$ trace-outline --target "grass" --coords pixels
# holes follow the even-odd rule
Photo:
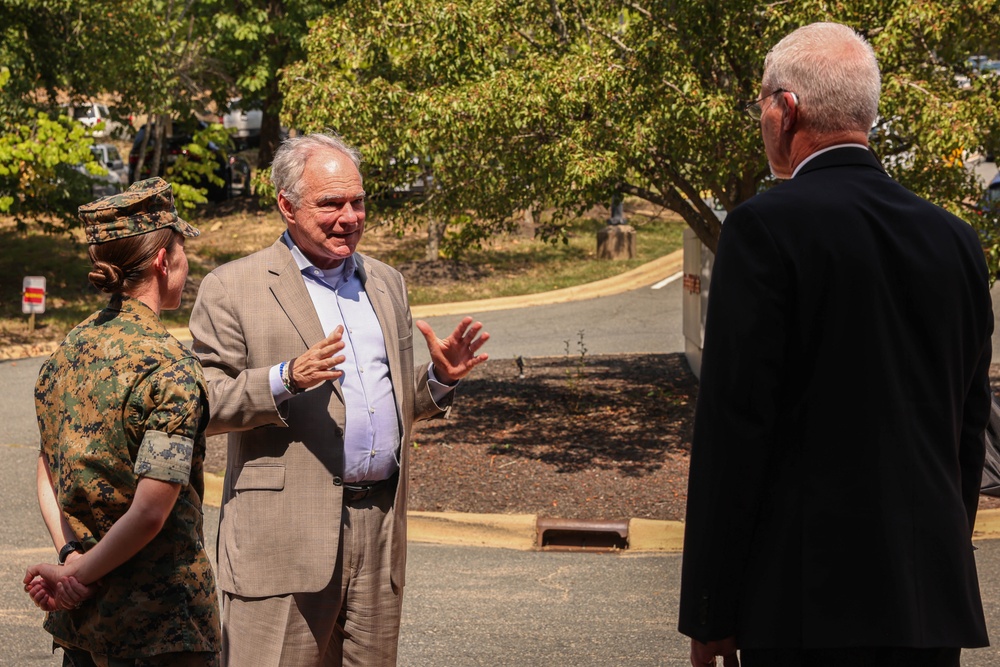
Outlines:
[[[470,251],[464,259],[467,263],[490,271],[488,276],[472,281],[454,281],[442,284],[418,282],[409,286],[411,303],[417,305],[536,293],[573,286],[614,276],[669,253],[681,247],[684,224],[676,220],[634,215],[628,220],[637,232],[636,258],[629,260],[608,261],[596,259],[596,235],[606,225],[604,220],[585,218],[575,221],[567,244],[546,243],[536,239],[509,237],[498,239],[482,250]]]
[[[653,211],[634,202],[626,207],[629,222],[637,231],[637,257],[631,260],[596,260],[596,233],[604,226],[608,211],[599,209],[572,223],[568,243],[551,244],[516,233],[495,239],[482,248],[468,251],[461,262],[423,263],[424,234],[415,231],[400,237],[370,217],[360,251],[399,267],[407,277],[412,305],[417,305],[541,292],[586,283],[620,274],[681,247],[684,224],[673,214]],[[48,342],[62,338],[69,329],[105,303],[107,298],[91,286],[86,278],[90,267],[82,231],[64,235],[49,235],[37,232],[18,233],[11,222],[0,219],[0,320],[0,345]],[[242,200],[199,212],[191,221],[203,234],[187,242],[190,272],[181,309],[162,314],[167,326],[186,326],[200,280],[218,265],[273,244],[285,227],[274,209],[259,210]],[[23,276],[45,276],[47,284],[46,313],[36,316],[35,329],[28,331],[28,316],[20,313]]]

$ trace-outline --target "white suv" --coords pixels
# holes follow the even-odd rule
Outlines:
[[[96,138],[104,138],[119,134],[122,129],[121,124],[113,120],[107,105],[92,102],[86,103],[66,105],[67,112],[71,117],[92,129],[103,121],[104,125],[100,129],[92,131],[92,136]]]

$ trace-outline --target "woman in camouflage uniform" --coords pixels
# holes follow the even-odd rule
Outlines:
[[[169,184],[156,177],[135,184],[124,193],[99,200],[80,208],[90,246],[92,284],[112,295],[109,305],[77,326],[43,366],[34,391],[42,446],[38,462],[38,492],[43,518],[59,555],[60,565],[40,564],[27,569],[24,590],[48,613],[44,626],[64,652],[64,666],[217,665],[220,631],[214,576],[203,543],[202,511],[205,432],[208,421],[207,391],[200,364],[192,353],[167,332],[159,320],[160,311],[178,308],[188,270],[183,238],[199,232],[177,216]]]

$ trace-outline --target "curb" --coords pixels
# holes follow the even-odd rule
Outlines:
[[[987,509],[978,512],[973,533],[973,540],[979,540],[996,539],[1000,538],[1000,509]]]
[[[531,550],[538,549],[538,518],[534,515],[410,512],[408,516],[408,540],[418,542]],[[683,263],[683,248],[619,275],[582,285],[534,294],[504,297],[482,300],[416,306],[410,308],[414,319],[448,315],[485,312],[553,304],[614,295],[653,284],[681,270]],[[678,521],[662,521],[631,518],[628,522],[629,552],[680,551],[683,538],[683,523]],[[0,360],[10,360],[51,354],[60,342],[11,346],[0,350]],[[224,476],[206,472],[204,505],[219,507],[221,503]],[[168,330],[179,340],[192,340],[189,328],[181,327]],[[997,523],[1000,532],[1000,518]]]
[[[591,283],[533,294],[495,298],[483,300],[412,306],[411,312],[414,319],[450,315],[486,312],[543,305],[547,305],[614,295],[653,284],[660,280],[681,270],[683,263],[683,248],[622,274]]]
[[[538,547],[538,516],[529,514],[498,514],[410,511],[407,516],[407,537],[409,542],[525,550],[545,550]],[[681,552],[684,524],[680,521],[657,520],[632,518],[628,520],[628,548],[621,553]],[[206,472],[204,505],[220,507],[224,476]],[[1000,538],[1000,510],[997,510],[996,531]]]
[[[408,540],[415,542],[528,550],[542,549],[538,545],[538,519],[537,515],[507,514],[443,513],[412,511],[408,514]],[[683,265],[683,250],[681,249],[620,275],[587,284],[535,294],[410,307],[414,319],[458,314],[475,313],[561,303],[618,294],[650,285],[681,270]],[[678,553],[682,552],[684,525],[682,521],[657,520],[634,518],[628,520],[628,548],[624,553]],[[1000,509],[978,511],[973,540],[1000,539]],[[59,342],[0,347],[0,360],[13,360],[51,354]],[[224,476],[206,472],[204,505],[220,507]],[[170,329],[170,333],[181,340],[191,340],[191,334],[186,327]]]
[[[528,514],[492,514],[410,511],[408,515],[408,542],[512,549],[519,550],[538,550],[538,516]],[[683,544],[684,522],[679,521],[633,518],[628,520],[628,549],[621,553],[681,553]],[[973,536],[974,541],[1000,539],[1000,508],[978,511]],[[218,507],[221,501],[223,476],[205,472],[206,505]]]
[[[683,248],[671,253],[622,274],[590,283],[534,294],[492,298],[483,300],[411,306],[411,314],[414,319],[460,314],[477,313],[561,303],[613,295],[650,285],[681,270],[683,263]],[[0,361],[50,355],[58,345],[59,341],[46,343],[15,345],[0,349]],[[183,341],[192,339],[189,329],[185,327],[169,329],[170,334]]]

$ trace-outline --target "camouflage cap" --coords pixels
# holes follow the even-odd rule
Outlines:
[[[185,236],[196,237],[201,232],[177,216],[170,184],[158,177],[134,182],[124,193],[104,197],[78,208],[79,218],[86,224],[86,236],[88,244],[98,244],[122,238],[144,234],[169,226]]]

